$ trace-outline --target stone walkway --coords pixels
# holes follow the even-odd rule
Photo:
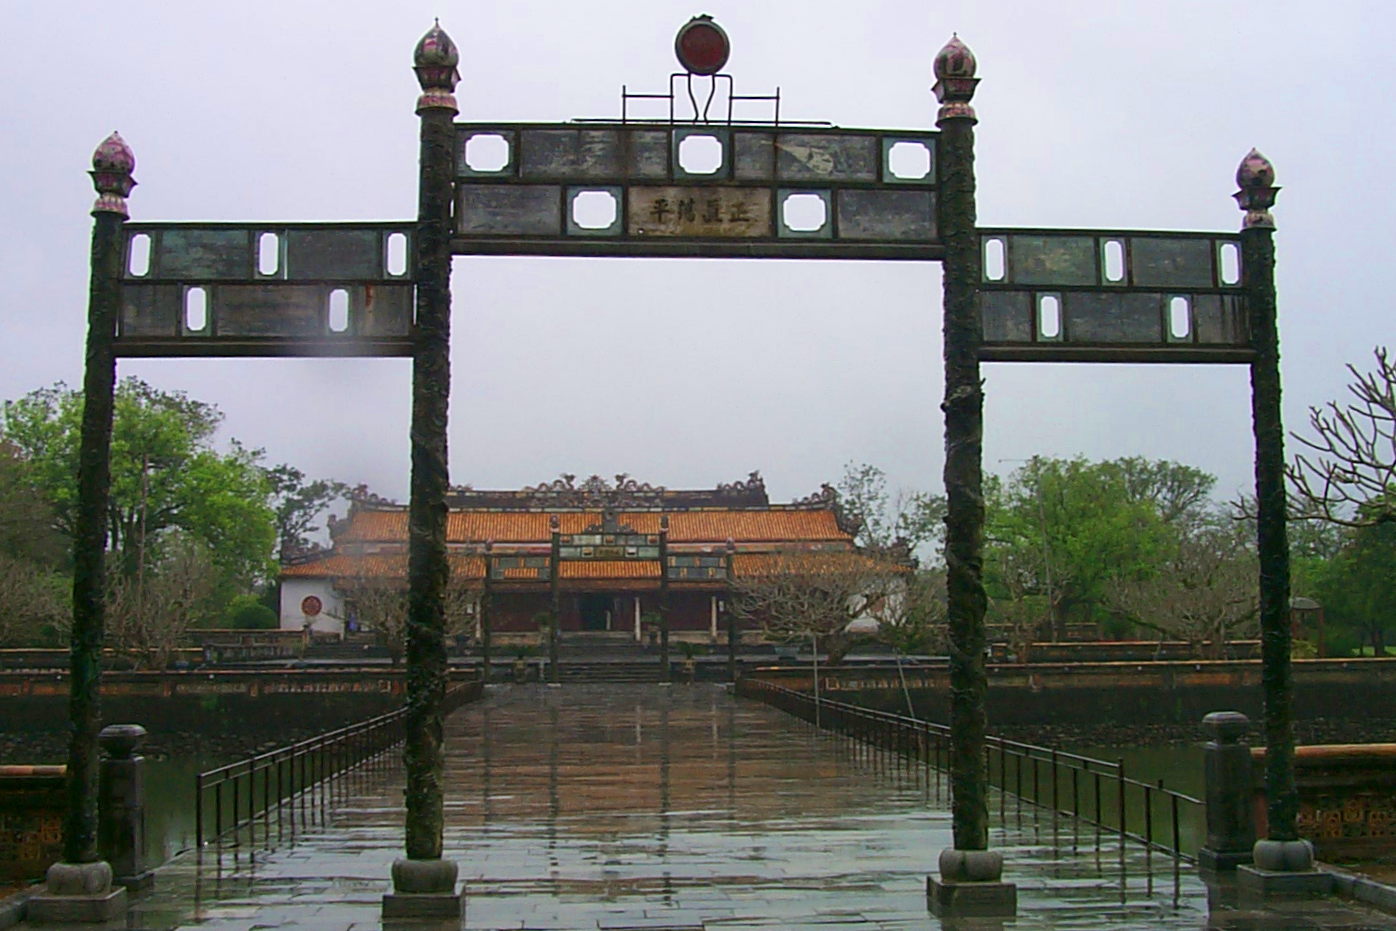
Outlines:
[[[465,929],[740,931],[937,928],[924,900],[924,878],[951,837],[944,785],[874,759],[852,758],[842,745],[763,705],[736,700],[718,686],[503,686],[448,720],[447,856],[459,863],[467,894]],[[246,931],[263,928],[376,929],[390,865],[401,849],[401,781],[385,776],[328,820],[280,849],[205,851],[202,863],[188,853],[159,870],[156,889],[133,908],[128,928]],[[945,927],[1037,929],[1232,928],[1396,928],[1396,921],[1323,902],[1298,905],[1283,914],[1219,911],[1209,925],[1208,890],[1185,865],[1175,885],[1172,861],[1155,853],[1149,875],[1142,852],[1084,833],[1074,853],[1070,825],[1029,814],[990,839],[1007,857],[1005,878],[1019,884],[1019,917],[1007,923],[962,923]]]

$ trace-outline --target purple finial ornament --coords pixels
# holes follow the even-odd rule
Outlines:
[[[126,198],[137,183],[132,176],[136,161],[131,149],[117,132],[113,133],[98,146],[93,155],[90,175],[98,195],[91,213],[113,213],[128,217]]]
[[[933,90],[941,105],[938,115],[938,121],[953,118],[967,118],[973,120],[977,117],[970,103],[979,80],[976,76],[977,62],[972,52],[955,34],[934,59],[934,72],[936,80]]]
[[[1274,184],[1275,174],[1273,165],[1254,147],[1240,163],[1236,175],[1238,190],[1233,196],[1242,210],[1247,211],[1241,228],[1274,228],[1275,224],[1269,209],[1274,203],[1280,188]]]
[[[454,90],[460,79],[458,70],[459,52],[455,44],[440,26],[438,20],[419,42],[414,52],[414,68],[422,91],[417,104],[417,111],[434,108],[446,108],[454,112],[458,110]]]

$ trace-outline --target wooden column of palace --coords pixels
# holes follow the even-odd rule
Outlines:
[[[668,543],[669,525],[668,514],[663,514],[660,520],[659,545],[659,631],[661,674],[662,681],[667,682],[673,681],[670,663],[670,646],[669,642],[670,622]]]
[[[549,573],[550,585],[550,610],[546,635],[548,652],[548,681],[555,683],[559,682],[558,661],[558,647],[559,643],[561,602],[560,591],[560,521],[556,514],[551,516],[550,521],[551,530],[550,539]]]

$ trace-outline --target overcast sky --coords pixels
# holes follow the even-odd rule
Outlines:
[[[1286,419],[1302,429],[1307,407],[1343,394],[1349,360],[1369,367],[1372,347],[1393,341],[1392,185],[1395,6],[1385,2],[957,2],[784,0],[419,2],[33,3],[5,0],[0,60],[0,274],[0,399],[59,381],[81,384],[92,188],[86,174],[93,147],[117,128],[138,158],[130,215],[136,220],[397,220],[415,217],[417,140],[412,49],[435,15],[462,49],[461,120],[545,121],[618,116],[620,89],[662,90],[674,69],[673,34],[693,13],[710,12],[732,38],[731,72],[741,93],[782,92],[782,116],[856,127],[933,127],[932,58],[955,31],[979,58],[978,202],[981,225],[1237,230],[1234,169],[1252,145],[1272,159],[1283,191],[1275,210]],[[940,268],[933,264],[869,262],[457,258],[453,278],[452,482],[513,488],[570,473],[628,474],[667,487],[710,487],[760,469],[776,501],[807,494],[857,460],[882,466],[895,486],[939,491],[942,464]],[[1019,365],[986,364],[985,468],[1006,473],[1031,455],[1172,458],[1216,473],[1223,498],[1249,486],[1253,458],[1245,366]],[[119,371],[220,405],[229,435],[310,473],[359,483],[406,500],[410,363],[406,360],[126,360]]]

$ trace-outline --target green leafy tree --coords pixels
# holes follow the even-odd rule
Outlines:
[[[1108,461],[1033,457],[1003,480],[986,477],[986,584],[990,600],[990,622],[1000,624],[1024,644],[1033,633],[1061,638],[1068,622],[1091,623],[1118,627],[1122,619],[1107,605],[1106,592],[1115,580],[1145,578],[1156,570],[1181,538],[1214,519],[1210,496],[1215,477],[1192,467],[1168,461],[1129,457]]]
[[[114,569],[123,577],[133,578],[165,557],[164,549],[177,531],[206,547],[220,589],[228,593],[248,586],[269,574],[276,531],[268,482],[257,462],[259,454],[233,442],[225,453],[214,448],[214,436],[223,417],[215,406],[189,398],[185,393],[161,391],[138,379],[127,378],[117,386],[111,454],[112,476],[107,539]],[[33,392],[4,406],[3,435],[31,467],[34,484],[52,510],[54,528],[71,536],[77,508],[76,476],[82,402],[81,394],[60,384]]]
[[[219,626],[235,629],[251,630],[262,629],[276,629],[280,623],[277,612],[260,601],[256,595],[248,594],[241,594],[233,597],[224,609]]]
[[[1326,632],[1340,652],[1344,642],[1370,645],[1375,655],[1385,655],[1387,643],[1396,638],[1396,523],[1382,523],[1348,529],[1344,547],[1316,572],[1311,591],[1324,609]]]
[[[54,528],[53,514],[34,482],[32,468],[13,444],[0,438],[0,645],[30,645],[54,641],[69,609],[70,580],[62,572],[68,561],[66,541]]]
[[[271,488],[277,531],[278,560],[283,562],[296,553],[311,546],[311,536],[320,530],[317,520],[330,505],[350,494],[350,487],[344,483],[329,479],[308,479],[301,470],[285,463],[265,470],[266,478]]]

